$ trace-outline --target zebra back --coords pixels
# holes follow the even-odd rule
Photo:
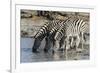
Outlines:
[[[80,19],[76,17],[74,18],[69,18],[66,22],[66,30],[67,28],[66,33],[68,35],[72,34],[71,35],[79,34],[81,31],[83,33],[88,31],[89,25],[90,24],[86,24],[88,23],[82,19]]]

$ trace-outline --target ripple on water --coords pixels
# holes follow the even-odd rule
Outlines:
[[[20,60],[21,58],[21,63],[24,63],[37,62],[52,61],[57,61],[72,60],[85,60],[89,59],[89,49],[85,49],[82,53],[78,53],[74,50],[73,50],[66,52],[59,52],[61,51],[54,53],[56,54],[51,54],[51,52],[47,53],[44,53],[43,51],[43,47],[45,42],[43,40],[42,45],[39,49],[39,51],[42,51],[39,53],[32,53],[32,47],[34,43],[34,39],[30,38],[21,38],[21,55]]]

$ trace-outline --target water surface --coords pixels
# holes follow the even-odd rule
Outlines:
[[[69,52],[64,52],[58,51],[57,53],[53,54],[52,54],[50,50],[49,53],[44,53],[43,50],[45,43],[45,41],[43,40],[40,47],[39,46],[39,51],[41,52],[37,53],[33,53],[32,51],[32,47],[34,43],[34,39],[30,38],[21,38],[21,50],[20,54],[21,52],[20,59],[21,63],[25,63],[38,62],[54,61],[58,61],[73,60],[89,60],[89,45],[84,45],[85,48],[82,53],[78,53],[74,50],[68,51]]]

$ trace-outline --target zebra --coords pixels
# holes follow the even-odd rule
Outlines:
[[[55,47],[54,52],[55,52],[59,50],[60,51],[64,51],[66,46],[66,42],[65,41],[66,37],[65,34],[66,28],[63,23],[63,26],[59,28],[59,29],[56,33],[54,37],[55,41],[54,49]]]
[[[81,41],[82,43],[82,50],[83,48],[83,44],[84,40],[83,39],[83,35],[85,32],[89,32],[89,24],[85,21],[82,19],[75,17],[69,17],[68,19],[64,20],[64,25],[62,26],[65,26],[61,28],[56,34],[54,38],[56,41],[56,46],[55,44],[56,48],[59,48],[59,39],[61,39],[64,35],[66,37],[64,43],[65,41],[66,49],[73,48],[77,49],[78,51],[78,47]]]
[[[46,41],[47,45],[46,43],[44,51],[48,51],[48,48],[52,47],[50,46],[52,43],[57,45],[59,47],[55,47],[57,48],[60,47],[56,44],[59,44],[61,48],[61,43],[64,43],[66,47],[66,44],[70,44],[69,46],[71,47],[69,48],[78,47],[81,40],[84,40],[80,38],[84,38],[83,37],[83,33],[86,32],[87,28],[89,25],[87,25],[87,23],[81,19],[74,17],[75,18],[70,17],[68,18],[65,20],[53,20],[46,23],[42,26],[35,36],[35,42],[33,48],[32,47],[33,52],[37,50],[37,49],[40,45],[42,40],[45,38],[46,38]],[[61,34],[60,41],[58,37],[60,36]],[[76,43],[76,39],[78,39],[77,41]],[[56,43],[53,42],[55,41]],[[80,36],[81,33],[81,37]],[[73,45],[74,43],[74,47]]]
[[[45,38],[46,43],[45,46],[44,51],[46,52],[52,47],[50,46],[54,46],[54,41],[55,43],[54,37],[56,33],[59,29],[62,25],[63,27],[62,20],[54,20],[46,22],[45,23],[39,30],[34,37],[35,39],[34,44],[32,48],[32,52],[39,52],[37,51],[40,45],[41,45],[41,41]]]
[[[68,35],[68,39],[71,35],[72,37],[72,38],[71,42],[72,40],[71,45],[72,47],[75,47],[76,44],[76,49],[79,50],[78,47],[81,42],[82,44],[81,50],[83,50],[83,45],[84,41],[83,36],[85,32],[89,32],[89,24],[85,21],[83,19],[77,18],[71,18],[71,19],[67,24],[67,28],[66,35]],[[70,24],[70,25],[69,26],[69,24]],[[75,46],[73,46],[73,45],[74,45]]]

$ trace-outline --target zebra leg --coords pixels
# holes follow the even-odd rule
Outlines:
[[[77,36],[76,47],[76,51],[77,51],[81,52],[82,50],[82,48],[79,48],[79,44],[81,43],[82,39],[81,40],[82,36],[81,38],[78,34]]]
[[[70,45],[69,36],[67,36],[67,38],[65,40],[65,46],[66,52],[69,48],[70,50]]]
[[[83,36],[84,34],[82,32],[82,51],[83,49],[84,37]]]
[[[45,38],[46,42],[44,50],[45,53],[49,52],[47,51],[50,50],[50,48],[51,48],[53,43],[51,39],[48,37]]]
[[[46,43],[44,48],[44,52],[48,52],[48,47],[49,49],[50,45],[48,42],[49,42],[49,38],[47,36],[45,39]]]
[[[56,40],[55,43],[54,48],[54,52],[57,52],[59,50],[60,44],[59,40]]]
[[[37,50],[41,44],[41,42],[45,37],[45,35],[42,35],[36,38],[35,39],[34,44],[32,48],[32,52],[37,53],[38,51]]]
[[[64,36],[63,36],[60,41],[60,45],[59,50],[60,50],[64,52],[66,49],[66,39],[65,41],[66,37]]]

